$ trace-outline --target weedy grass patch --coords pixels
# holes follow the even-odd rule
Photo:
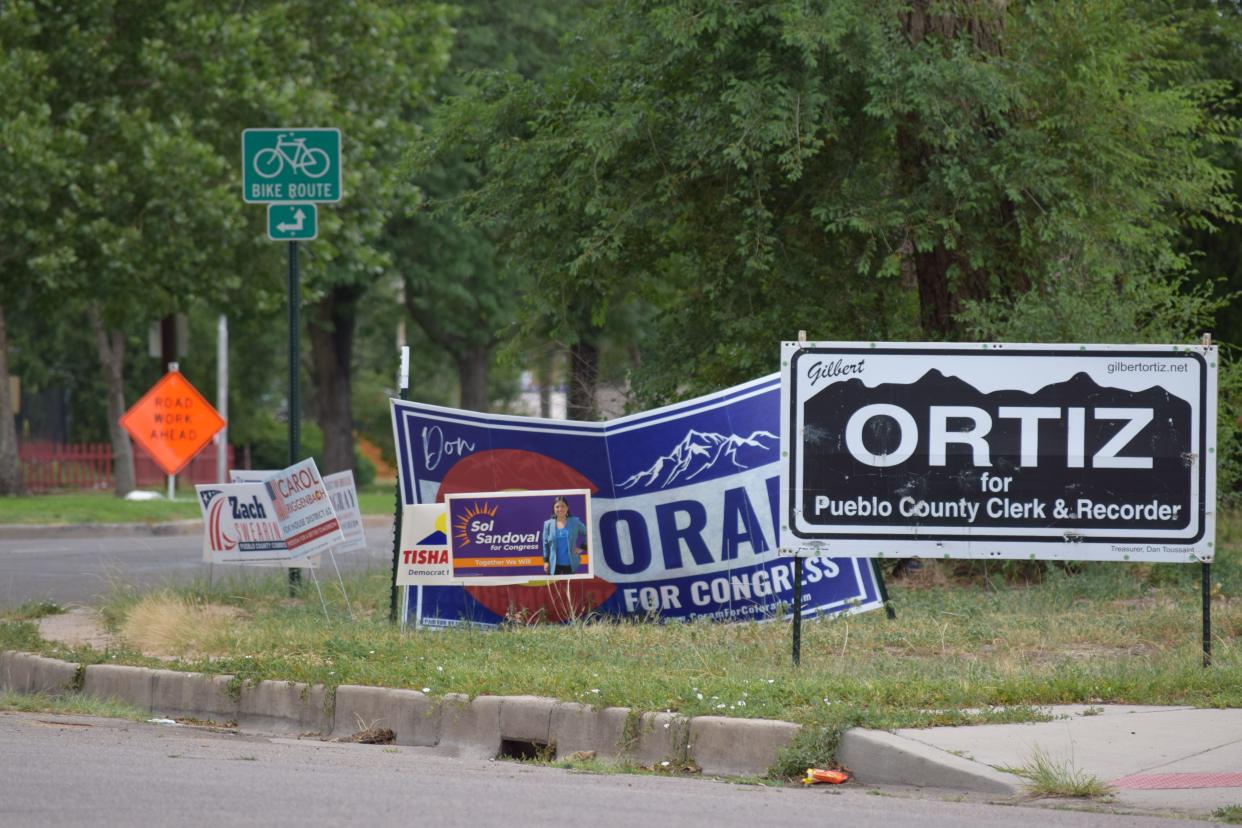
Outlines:
[[[1071,759],[1059,760],[1037,747],[1030,760],[1024,765],[1017,767],[1003,767],[999,769],[1016,775],[1026,780],[1028,793],[1035,798],[1051,797],[1068,798],[1103,799],[1113,795],[1113,789],[1095,775],[1076,769]]]
[[[50,713],[64,715],[83,715],[144,721],[151,715],[130,705],[113,700],[101,699],[78,693],[55,696],[40,694],[21,694],[0,690],[0,710],[20,712]]]
[[[234,605],[208,602],[198,597],[182,595],[169,591],[143,596],[130,605],[119,624],[118,633],[125,643],[137,650],[150,655],[192,658],[227,654],[233,648],[232,632],[243,611]]]
[[[17,621],[36,621],[41,618],[64,613],[65,608],[50,600],[33,600],[13,608],[0,610],[0,620]]]
[[[291,600],[281,574],[166,591],[148,596],[121,594],[104,608],[127,643],[108,658],[171,658],[185,669],[328,684],[354,683],[424,690],[429,693],[536,694],[595,704],[717,715],[779,718],[834,730],[853,723],[891,727],[1031,719],[1034,706],[1058,703],[1122,703],[1242,705],[1242,660],[1235,638],[1242,625],[1242,602],[1224,597],[1215,607],[1214,667],[1200,668],[1198,596],[1192,584],[1127,590],[1083,576],[1059,576],[1037,586],[992,590],[958,584],[927,590],[892,586],[898,617],[890,622],[881,612],[808,620],[803,626],[802,665],[791,666],[789,625],[785,622],[722,624],[704,622],[661,624],[588,618],[565,626],[517,625],[491,630],[468,628],[402,633],[387,623],[388,573],[379,572],[345,580],[357,620],[350,621],[336,584],[322,584],[330,615],[326,620],[313,585]],[[0,625],[4,647],[32,643],[30,630],[17,621]],[[104,654],[77,650],[70,655],[97,662]]]
[[[1213,820],[1229,824],[1242,824],[1242,805],[1235,804],[1219,808],[1213,811],[1211,815]]]

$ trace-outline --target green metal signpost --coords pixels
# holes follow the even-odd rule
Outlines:
[[[289,364],[289,466],[300,460],[299,328],[300,284],[298,242],[317,239],[318,226],[317,203],[338,203],[342,197],[341,132],[335,128],[272,128],[244,130],[242,134],[243,199],[246,203],[268,203],[268,235],[271,240],[288,242]],[[290,593],[295,593],[300,582],[300,570],[289,569]]]

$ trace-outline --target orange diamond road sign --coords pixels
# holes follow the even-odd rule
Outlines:
[[[124,414],[120,422],[138,444],[148,452],[167,475],[175,475],[206,446],[225,423],[218,413],[179,371],[170,371]]]

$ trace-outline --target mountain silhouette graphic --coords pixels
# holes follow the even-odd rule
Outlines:
[[[664,488],[677,481],[692,481],[720,464],[730,463],[733,469],[748,469],[757,462],[766,462],[779,437],[769,432],[758,430],[745,437],[734,434],[725,435],[714,432],[704,432],[691,429],[672,450],[660,457],[645,470],[635,473],[618,484],[618,488],[627,490],[637,487],[655,487]]]

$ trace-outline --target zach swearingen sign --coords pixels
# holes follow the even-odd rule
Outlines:
[[[781,545],[799,555],[1070,559],[1079,560],[1211,561],[1214,541],[1217,355],[1215,347],[1181,346],[877,344],[785,342],[782,346],[782,427]]]

